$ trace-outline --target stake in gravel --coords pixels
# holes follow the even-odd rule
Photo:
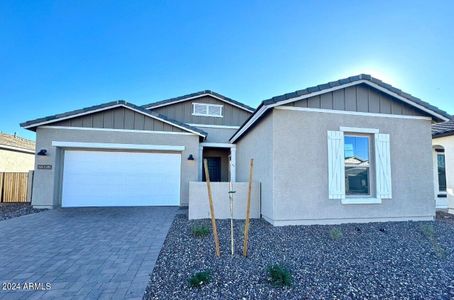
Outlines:
[[[248,237],[250,218],[250,212],[251,192],[252,186],[253,166],[253,159],[251,159],[250,162],[250,169],[249,178],[248,193],[247,200],[246,217],[244,231],[243,253],[243,256],[247,257],[248,243]]]
[[[229,183],[229,191],[230,209],[230,223],[231,241],[231,254],[233,257],[234,253],[234,235],[233,212],[233,196],[236,191],[233,190],[233,186],[231,180]]]
[[[215,245],[216,256],[220,257],[220,251],[219,240],[217,230],[216,222],[214,213],[214,209],[212,195],[211,186],[208,168],[207,159],[204,159],[204,167],[208,194],[210,211],[213,234]]]

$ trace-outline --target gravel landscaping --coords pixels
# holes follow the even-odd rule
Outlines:
[[[169,232],[153,272],[144,299],[249,299],[358,298],[367,299],[398,298],[441,299],[454,298],[454,220],[440,213],[436,222],[399,222],[337,225],[329,226],[296,226],[274,227],[262,220],[253,220],[251,224],[248,259],[242,256],[243,221],[235,221],[235,257],[230,257],[229,220],[217,221],[221,247],[221,258],[214,256],[214,245],[211,233],[204,237],[193,237],[192,226],[210,226],[209,220],[188,221],[185,215],[177,215]],[[275,287],[267,280],[267,266],[278,264],[288,269],[294,279],[291,287]],[[204,271],[210,272],[211,281],[199,287],[190,287],[188,280],[193,274]]]
[[[36,213],[43,211],[42,209],[37,209],[33,208],[30,204],[26,203],[27,204],[21,203],[20,204],[14,203],[0,203],[0,221],[1,221],[25,215]]]

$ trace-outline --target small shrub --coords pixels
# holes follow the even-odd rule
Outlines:
[[[343,237],[343,233],[342,233],[341,229],[337,228],[332,228],[329,232],[330,238],[333,240],[338,240],[342,238]]]
[[[433,250],[435,254],[438,258],[443,259],[447,257],[446,251],[444,247],[438,243],[433,225],[431,224],[422,224],[420,228],[422,233],[430,242],[432,246]]]
[[[194,288],[199,287],[200,287],[203,285],[208,283],[211,279],[210,273],[208,271],[204,271],[202,272],[198,272],[191,276],[188,281],[190,286]]]
[[[207,226],[196,226],[192,227],[192,232],[193,236],[198,237],[204,237],[209,235],[210,233],[210,228]]]
[[[269,281],[273,286],[278,287],[291,286],[292,282],[292,276],[290,272],[284,267],[277,264],[270,266],[267,268],[268,278]]]
[[[433,226],[434,225],[428,224],[425,224],[421,225],[421,231],[426,238],[432,241],[435,237],[435,232]]]

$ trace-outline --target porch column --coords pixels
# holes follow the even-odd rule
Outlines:
[[[234,145],[232,145],[230,149],[230,181],[232,182],[236,182],[236,146]]]
[[[203,146],[201,145],[199,145],[198,162],[198,181],[202,181],[203,175]]]

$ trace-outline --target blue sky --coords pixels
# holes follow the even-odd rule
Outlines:
[[[30,1],[2,0],[0,4],[0,131],[19,134],[34,139],[34,133],[21,129],[18,124],[23,121],[122,98],[138,105],[205,89],[210,89],[253,106],[265,98],[360,73],[369,73],[449,112],[454,115],[454,1],[345,1],[265,1]]]

